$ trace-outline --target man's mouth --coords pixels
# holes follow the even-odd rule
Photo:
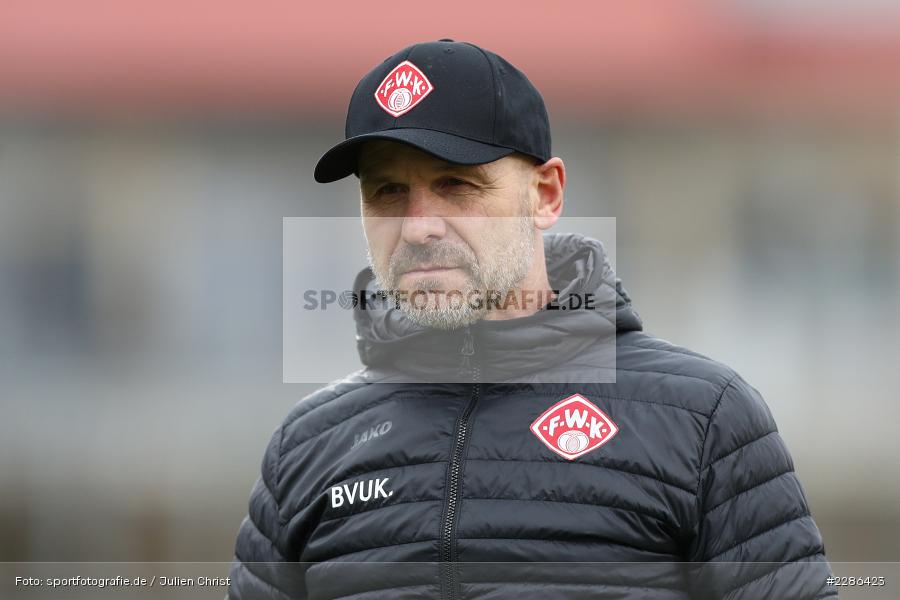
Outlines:
[[[456,266],[428,265],[420,265],[403,273],[403,275],[426,276],[430,276],[437,275],[455,270],[461,268]]]

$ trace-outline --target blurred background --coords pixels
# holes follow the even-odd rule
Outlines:
[[[545,96],[554,132],[554,150],[568,166],[567,215],[616,217],[618,270],[650,332],[730,364],[764,394],[787,440],[832,561],[900,561],[900,408],[896,399],[900,350],[900,4],[886,0],[773,0],[569,2],[565,6],[462,1],[435,9],[411,2],[303,4],[295,2],[63,3],[9,0],[0,9],[0,561],[228,561],[269,434],[295,403],[317,386],[282,383],[282,217],[353,216],[359,207],[355,178],[322,187],[311,175],[317,156],[343,136],[344,111],[355,83],[370,68],[407,43],[448,37],[477,43],[502,55],[525,72]]]

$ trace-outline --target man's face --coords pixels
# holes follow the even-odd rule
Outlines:
[[[506,293],[517,288],[529,271],[534,257],[535,230],[531,215],[533,165],[524,157],[510,156],[488,164],[469,166],[451,164],[406,145],[387,141],[368,142],[360,152],[359,165],[362,217],[368,245],[369,262],[381,288],[394,294],[406,314],[417,324],[443,329],[452,329],[473,323],[487,315],[487,296]]]

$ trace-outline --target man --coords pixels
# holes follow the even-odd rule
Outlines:
[[[646,334],[600,243],[575,234],[544,234],[562,214],[566,172],[562,160],[551,155],[549,123],[541,96],[521,72],[497,55],[470,44],[445,40],[406,47],[368,73],[353,92],[344,140],[320,158],[315,174],[320,183],[358,174],[370,266],[357,277],[357,342],[364,369],[303,399],[273,435],[237,541],[229,598],[612,598],[822,598],[836,596],[821,539],[770,412],[756,390],[726,366]]]

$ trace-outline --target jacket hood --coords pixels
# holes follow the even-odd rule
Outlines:
[[[471,381],[473,376],[483,382],[517,381],[546,378],[548,373],[579,365],[585,368],[594,365],[615,367],[615,333],[642,329],[641,319],[632,306],[630,298],[613,271],[602,242],[574,233],[544,234],[545,257],[549,281],[557,296],[555,303],[560,308],[576,298],[593,297],[596,309],[552,310],[546,308],[526,317],[504,320],[482,320],[468,327],[449,331],[427,328],[415,324],[389,301],[354,310],[359,356],[367,368],[418,381]],[[358,275],[354,287],[369,296],[379,291],[373,273],[367,268]],[[588,378],[599,381],[593,373]],[[561,379],[572,379],[570,373]]]

